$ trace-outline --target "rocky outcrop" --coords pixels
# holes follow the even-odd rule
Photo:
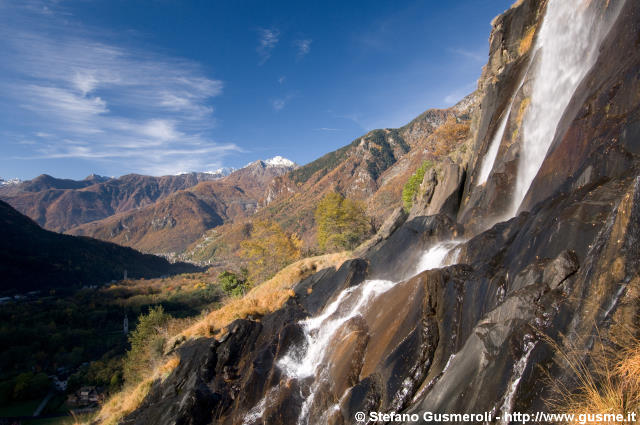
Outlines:
[[[552,386],[540,383],[552,379],[570,392],[577,386],[571,367],[563,367],[562,351],[590,352],[596,343],[609,345],[612,322],[636,328],[640,307],[640,151],[639,147],[640,3],[633,1],[590,3],[599,19],[614,19],[593,67],[578,86],[561,118],[549,151],[516,216],[510,209],[523,140],[519,123],[526,111],[530,82],[523,78],[536,59],[531,50],[548,1],[522,0],[494,22],[490,60],[479,87],[483,96],[480,108],[472,119],[475,147],[466,170],[454,161],[426,174],[417,207],[428,216],[409,217],[404,223],[399,214],[384,227],[395,230],[358,252],[363,257],[346,263],[338,270],[323,270],[298,284],[284,309],[255,320],[237,321],[223,340],[197,340],[177,349],[186,359],[164,383],[157,382],[143,408],[126,418],[126,423],[169,423],[276,424],[285,423],[356,424],[355,412],[456,413],[491,413],[490,423],[504,423],[506,413],[549,410],[546,400],[554,396]],[[481,160],[503,116],[508,118],[491,174],[485,183],[477,184]],[[210,348],[199,368],[189,369],[190,350]],[[176,393],[185,397],[179,404]]]
[[[623,182],[609,183],[597,189],[547,200],[535,214],[525,214],[497,226],[462,245],[459,260],[465,264],[424,272],[389,288],[383,296],[372,298],[358,316],[345,322],[335,334],[334,345],[325,347],[327,367],[318,370],[328,375],[305,379],[289,376],[280,361],[293,350],[305,349],[304,332],[297,321],[317,314],[345,289],[366,287],[363,281],[401,274],[407,254],[429,245],[422,236],[431,232],[434,238],[446,238],[444,228],[425,221],[405,223],[394,235],[401,234],[407,248],[401,249],[391,239],[369,258],[370,267],[363,261],[348,262],[338,271],[324,270],[300,283],[285,308],[258,321],[237,321],[221,341],[203,339],[180,346],[181,364],[165,382],[156,384],[142,408],[124,421],[130,423],[295,423],[302,413],[312,382],[321,382],[307,406],[312,423],[353,423],[356,411],[465,412],[489,411],[495,415],[544,407],[545,387],[538,384],[541,372],[535,364],[551,367],[555,355],[545,338],[563,335],[591,335],[594,326],[604,331],[618,294],[639,274],[637,244],[640,233],[637,224],[640,217],[640,180],[633,179]],[[539,225],[550,216],[564,218],[553,227]],[[575,237],[576,225],[584,227],[581,236]]]
[[[435,215],[441,213],[454,217],[457,213],[463,188],[464,176],[464,169],[458,164],[453,163],[448,157],[435,167],[431,168],[427,171],[419,188],[417,197],[412,206],[409,217],[424,216]]]
[[[403,207],[398,207],[391,213],[373,237],[363,243],[354,250],[354,256],[358,257],[362,257],[374,247],[382,242],[387,240],[407,219],[408,215]]]

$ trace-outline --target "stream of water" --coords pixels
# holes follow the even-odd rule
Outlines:
[[[509,119],[517,94],[524,82],[524,77],[518,85],[517,88],[511,96],[508,107],[501,119],[499,126],[491,141],[488,149],[483,159],[476,185],[480,186],[487,181],[497,158],[498,153]]]
[[[516,214],[543,162],[554,138],[559,123],[578,85],[595,63],[602,40],[609,30],[613,19],[603,19],[595,14],[590,6],[592,0],[551,0],[547,6],[546,13],[534,45],[534,55],[539,56],[534,71],[533,88],[529,105],[522,124],[523,140],[512,207],[511,216]]]
[[[386,292],[404,279],[400,279],[396,282],[387,280],[367,280],[359,285],[345,289],[317,315],[300,322],[304,331],[305,342],[291,350],[278,362],[278,366],[288,377],[297,379],[300,383],[312,377],[308,394],[304,400],[298,423],[303,424],[316,423],[313,419],[309,418],[309,410],[313,402],[323,378],[322,368],[331,352],[328,348],[332,345],[332,340],[346,322],[353,318],[364,314],[368,305],[376,298]],[[457,260],[459,241],[447,241],[436,244],[425,252],[418,261],[412,275],[407,278],[424,271],[445,266]],[[245,416],[244,423],[248,425],[260,418],[273,393],[271,392]]]
[[[609,28],[608,24],[594,15],[589,7],[590,0],[550,0],[545,16],[534,46],[534,54],[540,55],[535,66],[528,71],[535,72],[534,84],[529,106],[522,125],[523,141],[511,214],[515,214],[540,168],[554,137],[560,119],[578,85],[595,62],[600,43]],[[278,367],[289,377],[302,382],[310,382],[298,421],[299,424],[320,423],[326,419],[327,412],[320,418],[309,418],[309,412],[322,380],[328,378],[321,370],[331,352],[333,338],[346,322],[365,313],[368,305],[379,296],[410,276],[406,276],[396,282],[387,280],[368,280],[357,286],[345,289],[317,315],[300,322],[304,331],[305,341],[293,349],[278,362]],[[450,241],[436,244],[426,251],[417,263],[413,271],[414,275],[426,270],[437,268],[457,262],[458,246],[460,242]],[[513,103],[514,93],[484,158],[479,177],[480,185],[487,180],[495,161]],[[501,409],[503,413],[512,410],[512,400],[534,344],[526,346],[525,354],[514,366],[514,375]],[[261,416],[277,388],[273,388],[245,417],[244,424],[251,424]]]

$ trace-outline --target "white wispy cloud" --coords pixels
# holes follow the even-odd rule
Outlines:
[[[271,104],[272,108],[276,111],[279,111],[283,109],[294,97],[295,96],[290,94],[286,96],[274,99],[271,100]]]
[[[287,99],[283,98],[278,98],[280,99],[276,99],[272,100],[272,106],[275,111],[279,111],[283,109],[285,106],[287,102]]]
[[[275,28],[269,29],[258,29],[259,37],[259,43],[257,49],[259,57],[259,64],[261,65],[268,61],[271,56],[272,51],[278,43],[280,34],[279,30]]]
[[[35,142],[19,158],[76,158],[111,162],[135,171],[153,174],[172,173],[179,169],[199,170],[212,164],[221,164],[224,155],[241,150],[237,145],[216,143],[208,136],[215,123],[211,100],[223,92],[223,82],[209,77],[198,63],[133,46],[99,30],[85,28],[66,14],[60,15],[53,2],[30,0],[19,6],[12,6],[0,1],[0,49],[4,56],[0,66],[0,111],[19,108],[25,117],[23,127],[30,127],[29,135],[37,135]]]
[[[331,131],[329,132],[337,131],[341,131],[343,130],[338,128],[320,127],[322,128],[317,128],[313,130],[316,131]]]
[[[373,128],[373,127],[365,123],[365,118],[362,113],[357,112],[351,113],[338,113],[331,109],[330,108],[327,112],[335,118],[346,120],[356,125],[364,131],[368,131]]]
[[[310,39],[301,39],[294,42],[295,47],[296,45],[298,58],[302,58],[310,52],[312,40]]]

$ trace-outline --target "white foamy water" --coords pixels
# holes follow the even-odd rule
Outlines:
[[[456,263],[460,252],[459,248],[456,248],[463,242],[459,241],[445,241],[437,244],[425,252],[417,263],[413,275],[419,274],[424,271],[451,265]]]
[[[602,40],[610,28],[613,19],[606,20],[596,16],[589,8],[590,0],[550,0],[547,6],[546,13],[534,47],[534,53],[540,57],[534,70],[535,75],[530,103],[522,125],[523,137],[523,145],[521,150],[511,216],[515,215],[540,168],[555,135],[558,124],[578,85],[596,61],[599,48]]]
[[[482,185],[487,181],[496,159],[500,144],[504,134],[513,103],[511,102],[507,110],[502,118],[498,129],[494,135],[489,148],[484,157],[480,173],[478,178],[477,185]]]
[[[313,378],[308,396],[303,403],[302,410],[299,420],[300,425],[309,423],[308,412],[314,401],[317,389],[322,382],[323,368],[330,353],[333,339],[347,321],[364,313],[373,300],[385,293],[395,286],[397,282],[386,280],[366,280],[361,284],[344,290],[316,316],[307,319],[300,322],[305,334],[305,343],[293,349],[277,363],[288,377],[302,379]],[[457,257],[455,249],[461,242],[448,241],[434,245],[423,254],[417,264],[413,274],[417,274],[423,271],[441,267]],[[252,419],[260,408],[252,409]]]
[[[504,402],[500,409],[501,415],[500,423],[505,425],[509,423],[508,414],[512,413],[516,393],[525,370],[530,356],[537,343],[531,340],[526,340],[524,343],[524,351],[521,357],[513,366],[513,373],[510,384],[504,398]]]
[[[284,370],[287,375],[301,379],[315,375],[316,370],[328,353],[327,347],[329,347],[333,336],[340,329],[343,324],[352,318],[358,316],[367,304],[381,294],[392,288],[396,283],[385,280],[369,280],[356,287],[349,288],[340,293],[337,299],[330,304],[320,315],[300,322],[305,332],[307,345],[304,354],[293,352],[284,357],[278,364]]]

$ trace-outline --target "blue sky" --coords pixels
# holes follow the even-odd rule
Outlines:
[[[0,177],[28,179],[43,173],[66,178],[82,178],[92,173],[117,176],[133,172],[156,175],[212,170],[223,166],[240,167],[253,160],[281,155],[303,164],[344,145],[371,129],[401,126],[428,108],[450,106],[473,90],[487,57],[491,19],[509,7],[512,0],[390,1],[313,1],[49,0],[0,0],[0,127]]]

